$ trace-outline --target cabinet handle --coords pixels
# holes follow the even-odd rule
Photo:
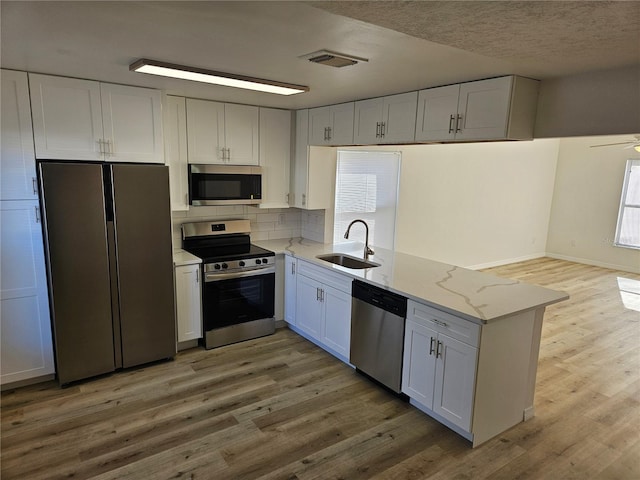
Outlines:
[[[461,132],[462,116],[461,114],[457,114],[456,121],[456,133],[459,132]]]
[[[322,289],[320,289],[320,301],[323,302],[324,302],[324,290]]]
[[[435,354],[434,353],[435,349],[434,347],[435,339],[434,337],[430,337],[430,344],[429,355]]]
[[[443,345],[443,343],[439,341],[437,341],[436,352],[436,358],[442,358],[442,355],[441,348]]]
[[[286,202],[288,205],[290,202],[290,195],[288,192],[285,196]]]
[[[295,263],[292,262],[291,265],[291,274],[294,275],[295,275]]]
[[[382,122],[381,125],[381,137],[384,138],[386,134],[386,122]]]
[[[105,141],[106,147],[105,152],[104,152],[106,156],[112,156],[115,149],[114,146],[112,148],[112,142],[111,140],[107,140]]]
[[[99,147],[99,152],[97,153],[103,154],[105,153],[104,148],[104,141],[103,139],[99,139],[95,142],[97,142]]]
[[[453,122],[455,121],[456,117],[452,114],[451,116],[450,114],[449,127],[448,132],[449,134],[454,133],[454,129]]]
[[[230,162],[231,160],[230,147],[226,149],[227,151],[227,161]]]
[[[332,136],[332,127],[327,127],[328,132],[328,136],[327,140],[331,140]]]
[[[32,177],[32,184],[33,192],[34,196],[37,196],[38,192],[37,184],[37,180],[36,177]]]
[[[438,325],[443,327],[448,328],[448,324],[445,322],[441,321],[437,319],[432,319],[434,323],[436,323]]]
[[[36,223],[40,223],[40,213],[39,208],[38,206],[34,206],[35,212],[35,219]]]
[[[303,206],[306,205],[306,194],[302,194],[302,204]]]
[[[222,154],[221,158],[222,162],[225,162],[226,160],[226,149],[223,147],[221,147],[221,154]]]
[[[319,301],[320,299],[320,290],[318,287],[316,288],[317,294],[316,300]]]
[[[377,122],[376,125],[376,138],[379,138],[380,136],[380,122]]]
[[[199,267],[196,271],[196,283],[200,283],[200,272]]]

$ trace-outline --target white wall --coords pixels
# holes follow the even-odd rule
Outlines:
[[[426,257],[451,264],[476,268],[543,256],[545,252],[558,148],[558,140],[537,140],[529,142],[506,142],[403,147],[396,249],[403,252]]]
[[[593,145],[629,141],[632,135],[618,136],[561,139],[560,144],[557,171],[549,229],[547,248],[549,256],[590,264],[636,272],[640,272],[640,251],[626,248],[612,246],[614,237],[626,161],[630,158],[640,158],[640,154],[631,149],[625,149],[620,146],[589,148]]]

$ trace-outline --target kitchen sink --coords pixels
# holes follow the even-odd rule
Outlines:
[[[381,265],[367,260],[365,260],[344,254],[332,253],[333,254],[317,255],[316,258],[341,266],[348,268],[355,269],[360,269],[371,268],[376,267]]]

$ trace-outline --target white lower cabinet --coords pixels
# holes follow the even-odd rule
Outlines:
[[[350,344],[351,324],[351,278],[297,259],[295,325],[298,330],[316,343],[342,359],[348,361]]]
[[[284,257],[285,266],[284,264],[284,319],[289,325],[296,325],[296,301],[297,293],[296,258],[286,254]]]
[[[55,373],[44,255],[38,200],[18,201],[0,201],[1,263],[1,274],[2,282],[0,294],[1,384],[23,381]]]
[[[200,264],[191,264],[175,266],[176,311],[177,325],[177,341],[180,342],[197,339],[202,337],[201,283],[200,272]]]
[[[417,402],[423,407],[467,432],[471,432],[477,358],[480,326],[436,310],[409,300],[405,336],[402,391]]]

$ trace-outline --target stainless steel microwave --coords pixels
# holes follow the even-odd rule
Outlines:
[[[262,199],[262,168],[258,166],[243,166],[200,164],[188,164],[189,204],[194,206],[217,205],[260,204]]]

